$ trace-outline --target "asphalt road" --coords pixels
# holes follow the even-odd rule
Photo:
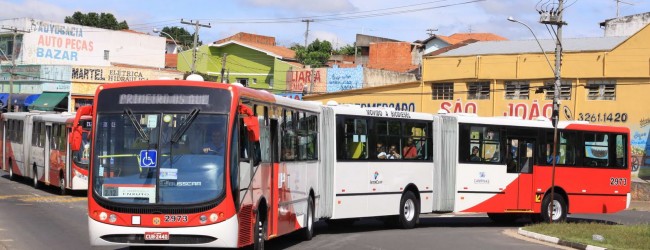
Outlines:
[[[483,214],[474,214],[453,217],[428,215],[421,219],[419,227],[411,230],[400,230],[387,227],[379,220],[369,219],[360,220],[350,227],[334,229],[321,222],[317,222],[315,226],[316,237],[306,243],[294,235],[283,236],[267,242],[268,249],[547,249],[555,247],[507,235],[525,224],[525,220],[513,225],[500,225],[493,223]],[[7,174],[0,170],[0,249],[91,249],[88,240],[86,202],[85,192],[78,192],[71,195],[59,196],[56,188],[32,189],[30,180],[10,181]],[[570,220],[600,220],[626,224],[650,222],[650,212],[634,211],[626,211],[611,215],[573,215]],[[114,249],[112,248],[93,248],[97,249]]]

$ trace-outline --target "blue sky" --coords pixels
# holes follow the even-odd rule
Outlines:
[[[353,43],[357,33],[391,38],[406,41],[427,39],[427,29],[438,29],[434,33],[442,35],[450,35],[457,32],[491,32],[510,39],[533,39],[531,34],[524,26],[505,20],[510,15],[532,27],[539,39],[551,37],[546,27],[538,23],[539,15],[536,10],[536,5],[540,0],[329,0],[322,1],[298,0],[198,0],[191,1],[154,0],[109,0],[101,1],[45,0],[0,0],[0,19],[27,17],[60,22],[75,11],[90,12],[111,12],[120,20],[126,20],[132,29],[151,33],[151,29],[175,25],[193,28],[179,23],[180,19],[195,20],[211,24],[213,28],[202,28],[199,33],[204,43],[211,42],[239,32],[247,32],[276,37],[278,45],[288,46],[294,43],[304,43],[305,23],[299,21],[289,22],[277,22],[281,20],[297,20],[311,18],[318,20],[310,25],[309,42],[315,39],[328,40],[336,46]],[[564,37],[598,37],[604,34],[598,23],[616,16],[616,0],[567,0],[567,4],[573,4],[565,10],[565,20],[569,25],[564,28]],[[634,5],[620,4],[620,16],[650,12],[650,0],[624,0]],[[339,20],[342,12],[351,15],[372,15],[375,17]],[[271,19],[272,23],[251,23],[252,19],[267,21]],[[399,12],[399,14],[383,15],[387,12]],[[318,21],[325,18],[336,19],[329,21]],[[542,4],[553,0],[541,0]]]

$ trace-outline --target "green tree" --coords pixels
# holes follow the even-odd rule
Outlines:
[[[334,54],[341,55],[354,55],[355,53],[355,47],[351,45],[348,44],[342,47],[341,47],[333,52]]]
[[[193,46],[193,34],[190,34],[185,28],[181,27],[171,26],[173,27],[167,27],[167,26],[162,29],[162,32],[164,32],[170,35],[183,49],[183,50],[187,50]],[[202,45],[202,41],[198,40],[198,36],[197,39],[197,46],[198,46]],[[160,36],[163,37],[168,37],[161,33]]]
[[[103,12],[99,14],[94,12],[90,12],[86,14],[77,11],[71,16],[66,16],[64,20],[65,23],[75,24],[106,29],[116,30],[129,29],[129,27],[126,21],[118,22],[114,15],[110,13],[103,13]]]
[[[296,57],[299,62],[305,65],[309,65],[315,68],[325,66],[332,53],[332,47],[329,41],[321,41],[317,39],[308,45],[306,49],[302,46],[295,44],[291,47],[296,53]]]

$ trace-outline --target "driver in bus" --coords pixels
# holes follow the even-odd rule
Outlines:
[[[224,142],[223,131],[220,129],[212,129],[212,131],[210,134],[210,140],[203,144],[202,149],[203,153],[207,154],[211,154],[224,155]]]

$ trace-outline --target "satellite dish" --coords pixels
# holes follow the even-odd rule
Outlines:
[[[196,81],[204,81],[204,79],[201,75],[195,74],[191,74],[185,78],[187,79],[185,80]]]

